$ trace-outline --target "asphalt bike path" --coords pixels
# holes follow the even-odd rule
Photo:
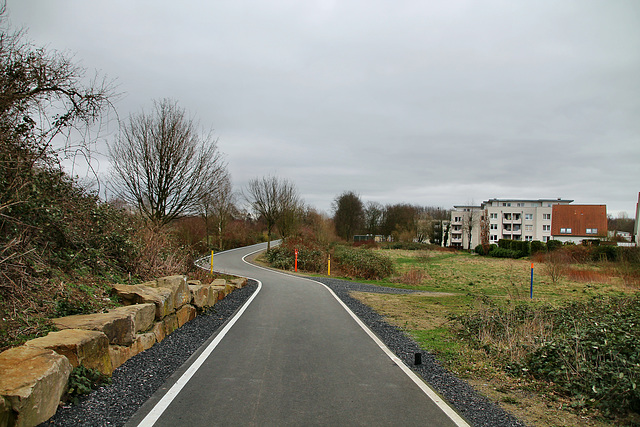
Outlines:
[[[127,425],[148,426],[267,426],[308,425],[467,426],[464,420],[439,398],[431,389],[384,346],[342,303],[327,287],[318,282],[249,264],[244,258],[266,248],[266,243],[220,253],[214,256],[214,270],[258,280],[258,289],[233,318],[194,355],[134,416]]]

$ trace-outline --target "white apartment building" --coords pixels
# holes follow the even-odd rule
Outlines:
[[[533,200],[511,199],[490,199],[484,202],[479,206],[455,206],[451,214],[450,245],[467,249],[472,249],[481,243],[482,230],[485,226],[489,242],[497,244],[500,239],[522,240],[529,241],[539,240],[545,242],[551,239],[551,226],[552,206],[556,204],[570,204],[574,200],[567,200],[559,199],[541,199]]]

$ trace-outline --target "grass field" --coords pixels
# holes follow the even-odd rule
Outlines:
[[[547,384],[525,376],[513,377],[505,373],[501,363],[497,363],[495,351],[485,351],[458,337],[459,324],[451,318],[473,312],[481,312],[488,305],[506,307],[525,305],[532,308],[549,306],[558,307],[572,301],[586,301],[598,296],[615,296],[630,295],[638,291],[637,287],[627,285],[609,263],[584,264],[565,266],[562,275],[554,281],[547,264],[534,262],[533,297],[530,299],[531,261],[482,257],[465,253],[425,251],[381,250],[394,261],[396,272],[388,279],[369,283],[425,291],[417,294],[401,295],[358,293],[353,295],[386,317],[389,322],[407,331],[426,349],[435,354],[446,367],[471,383],[481,392],[498,402],[520,418],[534,425],[552,426],[559,425],[620,425],[621,419],[612,420],[600,417],[598,411],[575,408],[571,399],[553,392]],[[522,356],[518,351],[548,332],[549,326],[543,317],[527,323],[521,330],[509,332],[503,341],[490,343],[495,347],[505,346],[499,357],[510,357],[515,360]],[[630,424],[639,421],[632,416],[623,421]]]

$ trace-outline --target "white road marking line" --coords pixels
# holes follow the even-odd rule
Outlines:
[[[138,425],[138,427],[152,427],[171,403],[202,365],[225,336],[249,306],[261,290],[262,284],[259,280],[251,279],[258,281],[258,288],[231,320],[225,326],[212,342],[210,343],[204,351],[179,379],[173,385],[161,399]],[[245,257],[256,252],[253,252],[243,257],[243,262]],[[263,249],[256,251],[259,252]]]
[[[452,408],[420,377],[403,363],[361,320],[358,317],[327,285],[312,279],[298,276],[252,264],[254,267],[276,273],[317,283],[325,287],[330,293],[334,297],[356,322],[398,367],[445,413],[458,427],[471,427],[468,423]]]

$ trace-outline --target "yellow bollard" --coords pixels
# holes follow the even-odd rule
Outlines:
[[[331,263],[330,254],[328,256],[328,276],[330,276],[331,267]]]
[[[213,265],[213,260],[214,252],[212,249],[211,253],[210,262],[210,271],[212,275],[213,273],[214,268]]]

